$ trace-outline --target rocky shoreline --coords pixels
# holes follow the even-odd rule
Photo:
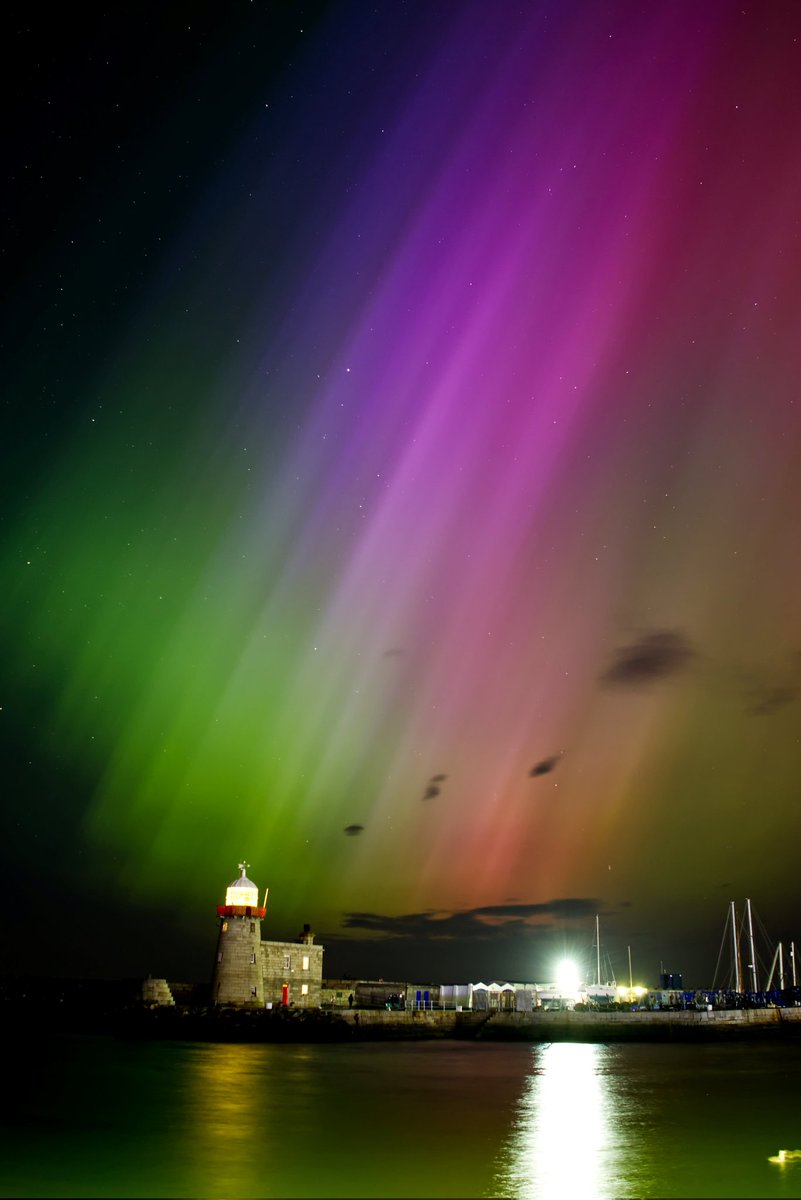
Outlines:
[[[382,1008],[310,1008],[280,1007],[272,1009],[214,1008],[196,1005],[147,1005],[140,1003],[48,1003],[44,997],[30,997],[26,1003],[0,1003],[5,1028],[23,1037],[56,1034],[105,1034],[128,1040],[165,1040],[228,1042],[322,1042],[341,1043],[453,1039],[463,1041],[587,1042],[730,1041],[749,1039],[785,1039],[801,1037],[801,1007],[697,1010],[543,1011],[526,1012],[435,1010],[390,1011]]]

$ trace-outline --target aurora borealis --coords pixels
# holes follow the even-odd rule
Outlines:
[[[40,873],[64,917],[62,957],[97,904],[129,915],[131,970],[204,972],[213,950],[213,912],[242,855],[269,899],[265,936],[292,936],[309,920],[330,950],[325,970],[441,973],[462,978],[542,976],[554,944],[587,945],[596,911],[621,974],[628,944],[651,982],[662,960],[700,986],[711,979],[729,900],[750,896],[773,939],[801,939],[798,891],[801,681],[801,7],[793,2],[738,3],[357,3],[143,9],[134,30],[119,15],[15,33],[17,113],[5,239],[15,281],[4,324],[2,739],[11,789],[2,824],[9,886]],[[169,913],[149,959],[154,912]],[[84,945],[81,970],[102,969]]]

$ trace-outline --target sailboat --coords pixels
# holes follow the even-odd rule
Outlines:
[[[785,968],[783,943],[779,942],[776,948],[765,989],[768,994],[771,990],[777,966],[778,970],[777,983],[779,991],[783,992],[789,986],[796,990],[797,986],[795,943],[790,942],[790,976],[791,982],[788,982]]]
[[[761,990],[758,958],[754,934],[754,925],[750,898],[745,901],[745,913],[739,924],[734,900],[730,903],[715,975],[715,984],[725,941],[730,937],[731,963],[727,989],[737,994],[759,994]],[[786,980],[783,943],[778,943],[763,992],[770,992],[778,966],[778,988],[783,991],[786,986],[797,987],[795,944],[790,945],[791,984]],[[744,944],[749,961],[743,962],[743,950]]]
[[[605,1004],[617,999],[618,991],[608,956],[605,960],[608,968],[608,974],[612,976],[611,981],[602,982],[602,964],[599,917],[596,913],[593,947],[595,951],[594,980],[586,985],[586,994],[588,1002]]]

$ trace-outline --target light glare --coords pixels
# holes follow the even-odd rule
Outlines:
[[[574,962],[570,960],[562,960],[557,966],[555,978],[557,986],[563,996],[569,995],[573,995],[578,991],[579,981],[578,971]]]

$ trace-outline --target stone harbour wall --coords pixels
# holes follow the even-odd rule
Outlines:
[[[354,1010],[337,1012],[337,1017],[350,1027],[354,1036],[366,1039],[443,1038],[451,1037],[484,1040],[514,1040],[536,1042],[576,1041],[591,1042],[624,1041],[698,1041],[760,1036],[801,1036],[801,1009],[772,1009],[658,1012],[487,1012]]]

